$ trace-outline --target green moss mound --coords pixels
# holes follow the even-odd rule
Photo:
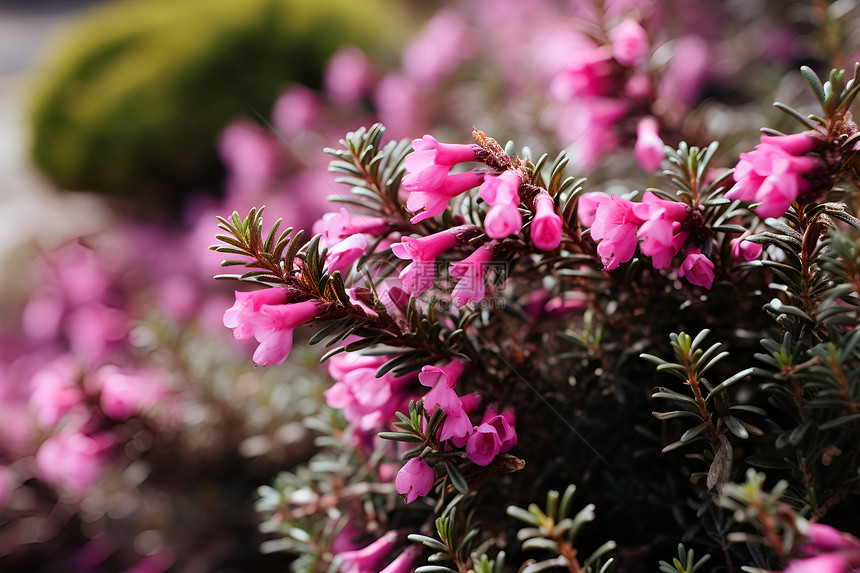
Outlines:
[[[398,20],[392,5],[382,0],[126,0],[97,8],[80,19],[56,45],[33,95],[31,155],[37,167],[62,188],[96,191],[110,194],[179,193],[216,184],[220,169],[215,147],[218,132],[236,116],[267,117],[277,95],[291,80],[318,86],[325,61],[342,44],[354,44],[372,53],[391,47]]]

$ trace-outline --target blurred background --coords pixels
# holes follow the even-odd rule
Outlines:
[[[756,140],[758,125],[778,127],[783,120],[769,108],[773,97],[796,104],[803,91],[798,65],[821,69],[853,63],[857,45],[854,2],[575,0],[477,0],[424,2],[401,0],[0,0],[0,422],[0,571],[284,571],[288,557],[263,553],[253,506],[258,485],[310,458],[323,411],[329,433],[343,428],[343,419],[324,409],[325,376],[317,367],[319,351],[297,345],[287,365],[257,369],[248,361],[253,347],[232,339],[221,318],[233,301],[233,283],[215,281],[221,256],[208,250],[217,232],[217,217],[265,204],[266,218],[311,231],[338,189],[322,150],[359,126],[383,121],[388,139],[413,138],[432,132],[439,140],[468,142],[474,125],[496,138],[553,153],[567,148],[574,172],[588,176],[594,190],[642,188],[653,175],[638,167],[632,155],[638,117],[658,116],[664,141],[705,145],[713,138],[727,138],[720,150],[725,167]],[[644,24],[652,50],[643,75],[624,69],[602,94],[574,94],[559,79],[600,50],[608,29],[629,17]]]

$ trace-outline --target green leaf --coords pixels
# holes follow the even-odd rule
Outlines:
[[[452,484],[457,491],[465,495],[469,493],[469,487],[467,482],[457,466],[453,463],[444,460],[443,464],[447,472]]]
[[[718,385],[709,393],[705,399],[706,402],[712,397],[724,391],[733,384],[754,372],[754,368],[748,368],[735,374]]]

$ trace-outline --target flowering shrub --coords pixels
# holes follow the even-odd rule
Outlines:
[[[228,172],[223,199],[193,199],[175,229],[120,221],[112,234],[88,237],[37,259],[41,273],[24,306],[22,334],[4,334],[0,388],[0,499],[0,566],[35,571],[36,553],[55,553],[61,568],[78,571],[271,569],[309,571],[623,571],[846,571],[857,566],[857,311],[856,126],[849,111],[858,89],[849,69],[821,79],[808,67],[846,67],[856,15],[818,2],[802,15],[822,34],[802,37],[783,6],[723,2],[468,0],[443,6],[408,44],[399,62],[382,63],[347,45],[329,61],[321,90],[290,84],[272,111],[270,130],[243,118],[224,130],[218,144]],[[212,256],[225,259],[225,281],[210,281]],[[771,90],[796,105],[767,113]],[[246,514],[255,486],[258,490],[259,529]],[[216,215],[222,218],[216,253],[207,253]]]

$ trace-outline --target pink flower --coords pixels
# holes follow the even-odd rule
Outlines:
[[[633,208],[635,215],[647,220],[638,228],[637,237],[642,240],[640,247],[642,254],[652,257],[652,266],[656,269],[666,268],[670,264],[672,259],[679,251],[690,234],[681,230],[681,224],[686,218],[688,214],[688,209],[686,205],[680,202],[670,201],[660,199],[650,192],[645,192],[642,203],[634,204]]]
[[[60,486],[77,495],[83,495],[92,487],[99,478],[104,454],[111,444],[111,439],[106,435],[90,436],[74,431],[63,431],[47,439],[36,453],[36,464],[44,480],[48,483]]]
[[[376,372],[389,357],[370,357],[349,353],[343,353],[329,359],[329,373],[336,383],[324,392],[328,405],[342,410],[345,418],[358,432],[375,435],[392,419],[405,400],[404,387],[414,381],[414,377],[395,377],[390,372],[380,377],[376,377]]]
[[[745,236],[735,238],[730,241],[732,255],[735,260],[740,261],[751,261],[757,259],[761,254],[764,247],[760,244],[752,242],[745,239],[746,233]]]
[[[706,287],[704,288],[711,289],[714,281],[714,263],[700,252],[697,248],[687,254],[679,269],[678,274],[679,277],[685,277],[691,284]]]
[[[249,292],[235,291],[236,303],[225,312],[223,318],[224,326],[233,329],[233,334],[236,339],[247,339],[253,337],[255,326],[261,320],[260,308],[264,305],[281,304],[286,302],[287,298],[286,290],[282,288],[269,288],[264,290]]]
[[[485,296],[485,277],[489,264],[493,259],[493,251],[498,242],[492,241],[475,250],[472,254],[461,261],[450,265],[450,274],[454,277],[460,279],[452,292],[452,298],[457,306],[464,306],[471,301],[481,301]]]
[[[818,139],[807,132],[786,136],[774,136],[762,135],[760,144],[751,152],[740,154],[740,160],[735,169],[734,176],[736,183],[724,196],[730,199],[737,199],[753,203],[761,203],[754,211],[761,217],[778,217],[785,213],[792,202],[812,188],[810,180],[806,177],[823,168],[825,164],[819,159],[803,155],[815,149]]]
[[[656,171],[665,156],[664,143],[659,136],[657,120],[652,117],[644,117],[639,122],[637,128],[637,139],[634,148],[634,157],[641,168],[646,171],[651,172]]]
[[[495,427],[489,424],[482,424],[474,428],[473,432],[469,436],[466,445],[466,451],[469,458],[472,462],[478,465],[483,466],[489,465],[498,454],[500,450],[501,440]]]
[[[648,53],[649,49],[649,43],[646,31],[637,21],[631,18],[627,18],[610,31],[610,39],[612,43],[613,57],[621,64],[625,66],[633,66],[641,62]]]
[[[535,214],[531,224],[531,235],[533,243],[540,249],[546,251],[551,251],[558,247],[561,241],[563,222],[561,218],[555,211],[553,199],[545,192],[541,192],[535,200]]]
[[[485,218],[484,225],[488,236],[496,239],[506,237],[520,230],[522,226],[522,216],[518,209],[519,201],[518,190],[522,180],[514,171],[506,171],[498,176],[485,176],[479,192],[481,197],[491,206]]]
[[[421,139],[415,139],[412,143],[414,152],[407,155],[404,162],[408,173],[403,180],[404,187],[410,191],[419,191],[442,186],[451,168],[458,163],[475,161],[477,145],[455,144],[447,144],[438,142],[433,136],[428,134]]]
[[[609,199],[601,202],[596,210],[594,222],[591,228],[591,235],[598,243],[597,251],[607,271],[617,268],[620,263],[629,261],[635,252],[637,241],[636,233],[639,227],[645,221],[634,210],[634,204],[627,200],[612,194]]]
[[[583,227],[591,227],[594,223],[596,216],[598,207],[603,203],[610,200],[609,196],[602,193],[589,193],[579,196],[577,214]]]
[[[343,552],[337,555],[341,561],[341,571],[344,573],[366,573],[378,571],[381,564],[388,556],[394,548],[398,538],[396,532],[388,531],[381,537],[367,546],[357,550]]]
[[[260,344],[254,353],[253,358],[256,363],[263,366],[283,363],[289,355],[291,349],[294,329],[301,324],[318,316],[319,310],[315,301],[310,300],[298,303],[273,305],[265,304],[260,307],[260,318],[254,328],[254,336]]]
[[[494,427],[500,440],[499,452],[503,453],[508,451],[518,443],[518,439],[517,434],[513,426],[514,422],[513,412],[507,411],[501,414],[495,414],[493,410],[487,410],[481,423]]]
[[[406,502],[410,503],[418,498],[427,494],[432,488],[436,478],[435,471],[425,462],[417,458],[412,458],[400,469],[395,479],[395,490],[402,495],[406,495]]]
[[[448,415],[442,426],[439,437],[440,441],[466,437],[472,428],[462,400],[453,389],[458,379],[462,374],[465,368],[465,364],[457,359],[442,367],[424,366],[419,376],[419,383],[432,389],[423,397],[425,410],[431,413],[438,407]]]
[[[438,256],[458,244],[457,232],[463,228],[457,227],[423,237],[416,238],[410,237],[403,237],[400,243],[394,243],[391,247],[392,252],[399,258],[413,261],[401,271],[400,276],[405,290],[414,296],[418,296],[433,285],[435,276],[435,260]]]
[[[240,120],[227,126],[220,135],[218,145],[220,155],[227,168],[228,174],[228,188],[230,194],[258,193],[272,184],[280,163],[280,149],[264,128],[249,120]]]
[[[807,555],[813,555],[824,552],[844,550],[860,551],[860,540],[851,535],[841,531],[831,526],[818,523],[809,523],[806,534],[807,542],[800,545],[800,551]]]
[[[326,259],[327,272],[332,273],[336,271],[343,273],[351,267],[355,262],[369,251],[370,247],[370,242],[366,235],[362,234],[356,234],[342,240],[329,249]]]

